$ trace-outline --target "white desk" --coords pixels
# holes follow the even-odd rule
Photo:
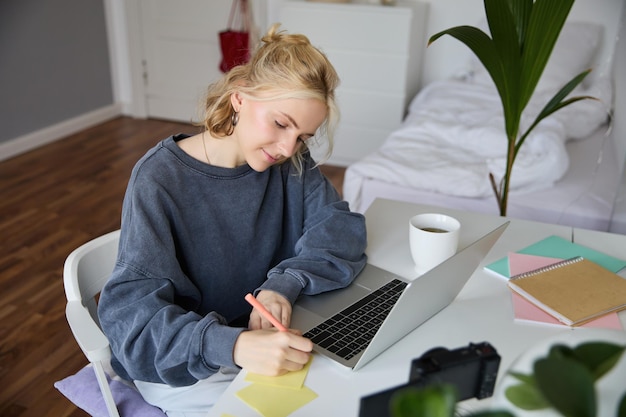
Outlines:
[[[622,258],[626,258],[626,236],[572,228],[567,226],[551,225],[523,220],[511,219],[510,225],[476,271],[453,303],[358,371],[348,370],[318,355],[314,357],[305,385],[320,396],[295,412],[290,416],[336,416],[349,417],[358,415],[359,399],[363,396],[408,382],[410,361],[434,347],[458,348],[472,342],[489,341],[502,357],[498,381],[514,361],[529,348],[545,339],[564,332],[584,332],[592,329],[570,329],[558,326],[514,322],[509,290],[505,280],[483,270],[483,266],[550,235],[556,235],[569,239],[574,238],[576,242]],[[463,248],[507,220],[500,217],[386,200],[376,200],[365,213],[367,224],[369,262],[407,278],[415,276],[408,246],[408,222],[410,217],[418,213],[434,211],[447,213],[459,219],[462,225],[459,246]],[[235,393],[246,385],[243,371],[233,382],[208,416],[220,417],[225,414],[241,417],[259,415],[236,397]],[[465,401],[461,406],[469,411],[489,407],[490,399]],[[626,326],[626,312],[621,312],[621,320]]]

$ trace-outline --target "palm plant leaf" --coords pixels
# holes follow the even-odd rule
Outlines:
[[[491,77],[495,81],[497,86],[503,84],[505,75],[496,51],[495,45],[491,38],[480,29],[470,26],[457,26],[440,32],[431,36],[427,45],[429,45],[439,38],[445,35],[449,35],[462,42],[471,49],[488,71]]]
[[[523,46],[521,76],[520,82],[523,87],[520,98],[520,105],[523,109],[529,101],[548,61],[558,37],[575,0],[537,0],[533,5],[525,35],[525,40]],[[527,0],[508,0],[512,2]]]
[[[521,111],[519,97],[523,86],[520,84],[522,63],[521,64],[522,48],[516,27],[518,23],[513,16],[508,2],[500,0],[485,0],[485,8],[487,20],[497,56],[497,65],[501,68],[504,75],[502,80],[493,79],[502,101],[507,138],[515,137],[518,130]],[[488,67],[483,63],[490,73]]]
[[[519,45],[523,48],[525,38],[531,11],[533,7],[533,0],[527,0],[523,1],[508,1],[513,17],[515,21],[515,27],[517,28],[518,36],[518,41]]]
[[[555,95],[544,107],[537,116],[533,123],[528,128],[524,134],[520,137],[515,146],[515,155],[517,153],[528,135],[540,121],[554,113],[562,108],[567,106],[575,102],[587,99],[597,100],[597,98],[590,96],[578,96],[572,97],[566,100],[565,99],[573,90],[577,86],[578,86],[591,71],[591,69],[588,69],[579,74],[571,80],[555,94]]]
[[[588,72],[579,74],[560,90],[544,108],[528,130],[520,137],[520,124],[523,112],[531,98],[545,68],[569,13],[575,0],[483,0],[491,37],[479,29],[471,26],[458,26],[437,33],[429,38],[429,45],[443,35],[450,35],[468,46],[481,62],[494,82],[502,103],[507,144],[506,169],[499,186],[490,172],[489,178],[497,200],[501,215],[506,216],[508,193],[513,165],[520,147],[529,133],[541,120],[560,109],[579,100],[593,97],[583,96],[566,99],[567,95],[579,84]]]
[[[432,36],[429,40],[429,45],[443,35],[449,35],[464,43],[473,52],[483,65],[494,82],[499,95],[502,101],[505,114],[511,107],[512,97],[515,97],[513,91],[515,87],[511,85],[511,79],[507,72],[508,66],[504,64],[499,54],[496,44],[486,33],[479,29],[471,26],[457,26],[440,32]],[[505,117],[505,121],[513,118],[511,117]]]

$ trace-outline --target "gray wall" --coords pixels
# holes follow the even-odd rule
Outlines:
[[[15,138],[100,108],[113,104],[113,97],[103,0],[0,0],[0,143]]]

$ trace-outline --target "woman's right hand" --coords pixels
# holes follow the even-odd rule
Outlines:
[[[250,372],[271,376],[276,376],[284,374],[290,371],[296,371],[302,369],[309,360],[313,345],[309,339],[302,337],[298,331],[294,330],[283,332],[273,329],[243,331],[235,342],[233,353],[234,363]]]

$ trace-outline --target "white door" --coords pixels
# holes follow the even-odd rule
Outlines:
[[[140,0],[139,8],[143,57],[142,61],[145,99],[147,116],[188,122],[200,120],[199,116],[203,97],[208,85],[218,79],[222,74],[218,67],[221,59],[221,52],[219,46],[218,33],[226,28],[231,6],[233,0]]]

